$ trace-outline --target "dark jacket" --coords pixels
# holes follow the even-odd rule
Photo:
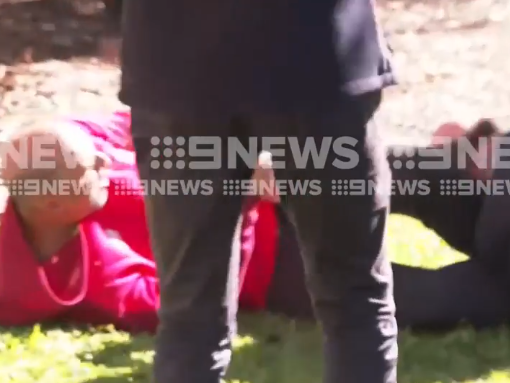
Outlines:
[[[317,110],[336,110],[339,97],[343,94],[359,94],[375,90],[394,83],[389,58],[389,50],[376,22],[372,0],[326,0],[322,1],[300,0],[128,0],[125,5],[123,32],[121,100],[132,107],[142,107],[172,114],[187,113],[205,117],[211,113],[290,112]]]

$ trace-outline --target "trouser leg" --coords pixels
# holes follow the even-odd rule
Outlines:
[[[510,290],[509,278],[510,270],[509,252],[510,250],[510,239],[508,235],[508,229],[510,225],[510,216],[507,211],[510,207],[510,193],[503,190],[503,192],[499,191],[484,197],[483,205],[476,225],[474,253],[470,254],[485,270],[493,275],[495,279],[499,279],[504,289]],[[510,169],[503,168],[499,168],[494,171],[492,178],[494,183],[499,182],[507,182],[510,178]]]
[[[323,188],[321,195],[283,195],[283,202],[296,226],[303,253],[307,281],[317,318],[322,326],[324,334],[325,383],[396,383],[397,343],[397,328],[392,286],[393,281],[390,263],[384,247],[385,229],[388,214],[391,178],[383,145],[375,127],[369,122],[380,101],[380,93],[357,97],[347,98],[335,115],[315,117],[304,117],[294,121],[287,121],[285,134],[297,132],[303,148],[306,138],[315,140],[319,147],[324,137],[340,138],[348,135],[357,141],[352,147],[357,158],[357,165],[349,169],[339,169],[333,165],[335,158],[349,163],[347,158],[338,157],[330,150],[324,167],[320,170],[310,161],[301,170],[296,162],[293,170],[276,170],[277,177],[287,179],[320,180]],[[349,184],[351,192],[346,195],[332,195],[331,185],[333,181],[342,181],[342,190]],[[368,182],[373,191],[359,191],[357,185]],[[342,154],[353,155],[337,149]]]
[[[154,152],[150,136],[157,136],[164,144],[164,136],[188,138],[192,136],[206,136],[211,130],[215,133],[221,132],[225,138],[231,133],[225,128],[180,123],[165,116],[134,109],[132,118],[133,132],[140,177],[151,182],[166,180],[189,182],[212,181],[212,187],[196,195],[187,195],[181,191],[170,195],[154,191],[146,196],[146,211],[151,234],[152,246],[160,280],[161,304],[159,315],[160,323],[155,342],[154,379],[156,383],[178,382],[183,383],[219,383],[229,362],[231,354],[230,342],[235,332],[238,291],[237,287],[239,252],[231,252],[233,233],[241,211],[241,196],[223,195],[223,181],[249,176],[249,170],[242,168],[235,170],[205,170],[193,169],[187,154],[175,159],[186,163],[182,169],[174,165],[169,170],[162,166],[155,170],[152,164]]]
[[[410,327],[417,330],[447,330],[459,325],[464,322],[477,328],[502,325],[510,320],[510,310],[508,305],[510,294],[507,290],[501,289],[499,285],[477,260],[469,260],[433,270],[429,270],[420,268],[394,264],[393,269],[395,284],[395,299],[399,324],[403,328]]]

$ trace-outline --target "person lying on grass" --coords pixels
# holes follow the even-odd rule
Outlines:
[[[137,170],[134,151],[130,133],[130,112],[118,112],[111,115],[81,118],[36,120],[4,130],[0,135],[0,151],[2,162],[2,179],[10,192],[0,226],[0,326],[22,326],[42,322],[55,322],[91,325],[114,324],[117,328],[135,332],[153,332],[157,325],[157,310],[159,306],[159,288],[146,222],[143,192]],[[245,232],[239,251],[263,259],[262,253],[274,254],[276,244],[276,232],[263,231],[265,227],[272,227],[273,216],[263,213],[259,220],[250,209],[246,209],[244,222],[257,219],[257,235],[265,239],[256,243]],[[240,308],[258,309],[249,300],[250,294],[241,289]],[[265,202],[259,202],[255,196],[248,205],[257,205],[260,212]],[[241,280],[248,272],[246,264],[247,257],[243,257]],[[259,177],[257,168],[254,177]]]
[[[434,270],[427,270],[402,266],[394,268],[396,300],[401,322],[413,324],[418,327],[442,327],[467,323],[479,328],[501,325],[510,321],[510,285],[508,281],[510,276],[510,214],[510,194],[508,186],[510,171],[505,163],[510,142],[508,134],[503,134],[491,120],[480,120],[471,130],[456,124],[449,124],[441,127],[434,136],[430,150],[439,150],[446,145],[452,145],[452,166],[446,169],[434,170],[427,169],[393,170],[394,178],[404,180],[428,179],[432,186],[429,194],[424,196],[392,195],[392,212],[408,215],[421,221],[440,236],[452,247],[468,256],[469,260]],[[482,186],[487,189],[472,190],[464,188],[463,193],[442,193],[446,181],[460,185],[461,180],[472,180],[469,184]],[[473,146],[478,151],[465,168],[457,166],[457,154],[463,145]],[[422,158],[416,153],[414,160],[418,163]],[[406,289],[397,286],[411,286]]]
[[[119,193],[118,190],[135,190],[139,184],[129,130],[130,114],[120,112],[103,119],[36,120],[1,133],[2,177],[9,191],[9,198],[1,221],[0,240],[0,326],[29,325],[37,322],[54,321],[84,324],[115,324],[120,328],[133,331],[154,329],[157,323],[156,312],[159,294],[154,262],[152,258],[144,216],[143,197],[141,193]],[[18,161],[11,151],[18,151],[27,157],[26,163]],[[53,166],[41,167],[43,160]]]
[[[444,193],[445,180],[452,184],[463,181],[484,182],[494,179],[510,180],[510,170],[497,169],[493,172],[491,167],[493,151],[498,151],[493,141],[502,136],[498,129],[490,120],[481,120],[470,129],[466,129],[455,123],[444,124],[436,132],[430,145],[409,158],[405,155],[412,151],[390,146],[388,153],[390,166],[399,160],[401,165],[411,158],[417,164],[439,158],[444,154],[451,156],[451,166],[435,169],[419,166],[409,169],[404,166],[392,167],[393,179],[399,181],[427,181],[428,193],[399,193],[397,187],[391,199],[391,212],[407,215],[419,220],[442,237],[451,246],[469,256],[470,260],[435,270],[393,264],[395,298],[399,327],[410,327],[418,329],[443,329],[466,322],[477,327],[497,326],[510,320],[510,289],[508,285],[510,240],[508,235],[510,228],[510,216],[506,207],[510,207],[510,197],[508,192],[503,195],[484,195],[480,193]],[[281,250],[276,261],[265,265],[266,274],[274,271],[270,288],[277,293],[267,305],[270,310],[296,317],[309,318],[313,315],[304,282],[304,276],[296,235],[280,214],[282,226]],[[464,166],[459,161],[459,152],[467,145],[474,147],[478,153]],[[250,269],[264,269],[264,259],[254,257]],[[268,188],[267,198],[275,202],[282,198]],[[274,176],[266,169],[266,182],[272,182]],[[256,284],[256,280],[248,275],[245,285]],[[276,214],[266,209],[264,214]],[[259,294],[259,299],[267,294]]]
[[[29,325],[38,322],[53,321],[82,324],[112,324],[129,331],[152,331],[156,328],[159,296],[155,265],[151,253],[143,201],[130,135],[130,115],[126,112],[99,118],[39,121],[14,129],[8,129],[0,135],[0,153],[9,148],[22,151],[34,155],[34,143],[45,138],[45,160],[54,160],[57,166],[55,170],[36,168],[38,158],[31,158],[23,169],[10,155],[3,155],[2,175],[10,190],[6,210],[1,220],[0,241],[0,326]],[[401,327],[433,327],[456,324],[462,320],[481,326],[498,324],[509,319],[509,294],[484,267],[486,259],[507,260],[506,231],[510,224],[501,221],[508,214],[501,214],[504,201],[481,196],[439,196],[440,180],[510,176],[475,167],[471,164],[466,171],[455,166],[441,171],[393,169],[394,179],[428,179],[432,186],[429,195],[396,195],[392,197],[393,211],[415,217],[437,232],[452,246],[468,254],[475,259],[438,270],[427,270],[394,264],[396,304]],[[277,204],[281,196],[264,187],[264,200],[252,199],[245,205],[240,241],[241,273],[240,308],[253,310],[265,310],[300,318],[312,316],[296,237]],[[456,138],[467,136],[474,144],[481,135],[491,137],[498,134],[494,126],[483,123],[469,131],[458,127],[441,128],[436,134]],[[269,159],[262,156],[263,166],[253,176],[260,182],[270,183],[272,175]],[[39,193],[35,185],[61,185],[63,193]],[[389,150],[390,163],[402,156],[398,150]],[[430,149],[435,150],[442,142],[434,142]],[[486,249],[495,243],[499,248]]]

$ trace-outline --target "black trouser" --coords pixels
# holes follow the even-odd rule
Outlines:
[[[476,258],[486,271],[496,278],[500,280],[502,287],[510,291],[510,284],[509,280],[510,270],[510,216],[509,212],[510,204],[510,193],[504,188],[498,187],[494,184],[493,194],[485,196],[482,210],[481,210],[476,227],[475,245],[473,257]],[[494,169],[492,178],[493,182],[510,181],[510,170],[503,167]]]
[[[463,323],[479,328],[498,326],[507,323],[510,318],[509,292],[501,288],[496,282],[476,260],[469,260],[435,270],[431,270],[394,264],[393,269],[395,281],[395,298],[399,325],[403,328],[409,327],[418,330],[443,330],[450,329]]]
[[[354,148],[359,157],[358,165],[351,169],[341,170],[332,165],[335,158],[331,150],[325,168],[317,169],[310,160],[302,170],[293,160],[287,140],[285,169],[276,169],[278,179],[318,179],[322,181],[323,192],[320,196],[304,195],[287,195],[283,204],[295,225],[302,247],[307,279],[317,317],[322,325],[325,336],[325,381],[329,383],[396,383],[397,329],[394,314],[391,268],[383,246],[389,199],[390,180],[385,151],[374,127],[369,123],[380,102],[380,93],[346,99],[333,114],[274,117],[250,116],[215,122],[193,121],[134,108],[132,112],[132,128],[141,178],[152,180],[213,180],[213,195],[164,195],[150,192],[146,199],[147,213],[161,286],[160,325],[156,339],[155,383],[218,383],[230,359],[230,342],[235,331],[238,261],[231,254],[232,237],[242,206],[242,197],[223,192],[224,181],[250,178],[251,172],[245,164],[231,169],[224,165],[215,170],[201,170],[187,166],[193,160],[187,151],[180,159],[186,162],[184,168],[156,169],[152,167],[150,136],[165,137],[220,136],[223,144],[221,154],[225,161],[227,137],[232,136],[246,142],[249,136],[262,137],[296,137],[302,145],[306,138],[315,139],[319,146],[324,137],[353,137],[356,141]],[[377,193],[363,193],[347,196],[332,196],[331,180],[372,180],[378,183]]]
[[[496,278],[492,277],[477,260],[470,260],[436,269],[427,269],[392,263],[394,282],[394,294],[398,324],[400,328],[426,331],[449,330],[463,323],[479,328],[499,326],[510,321],[510,291],[501,288]],[[267,296],[267,311],[299,319],[314,319],[309,296],[305,288],[303,265],[297,249],[297,242],[291,227],[282,219],[280,246],[274,274]]]
[[[452,246],[464,252],[473,259],[433,270],[397,264],[393,264],[394,292],[399,327],[420,330],[446,330],[464,323],[479,328],[499,326],[510,321],[510,291],[508,284],[510,242],[508,236],[510,217],[507,213],[510,207],[510,199],[507,193],[484,197],[480,195],[466,196],[453,195],[447,196],[442,195],[439,188],[441,179],[464,179],[466,175],[454,168],[443,170],[408,169],[404,168],[393,169],[393,178],[397,180],[428,180],[432,186],[431,194],[421,196],[417,194],[393,194],[391,201],[392,212],[408,215],[426,224]],[[309,297],[305,288],[303,266],[298,254],[296,235],[284,216],[280,216],[280,248],[273,278],[267,297],[267,310],[295,318],[310,319],[313,315]],[[510,169],[497,169],[494,174],[494,180],[510,180]],[[389,162],[400,159],[390,152]]]
[[[455,167],[441,170],[425,170],[417,167],[411,170],[403,168],[393,170],[394,179],[428,180],[432,186],[430,194],[425,196],[413,195],[392,195],[392,211],[409,215],[421,221],[445,240],[451,246],[467,254],[471,260],[433,270],[397,265],[393,266],[395,286],[395,298],[399,325],[425,329],[438,329],[454,326],[464,322],[479,328],[500,325],[510,320],[510,289],[508,284],[510,243],[508,235],[510,221],[507,207],[510,207],[510,199],[508,194],[486,196],[478,195],[444,195],[438,191],[441,180],[461,180],[470,177],[464,170]],[[510,180],[510,169],[497,169],[493,175],[495,180]],[[390,153],[390,161],[396,157]]]

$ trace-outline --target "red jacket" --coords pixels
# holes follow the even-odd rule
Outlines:
[[[79,225],[79,235],[44,264],[38,263],[32,250],[24,240],[18,217],[10,201],[2,218],[0,234],[0,325],[27,325],[46,320],[55,320],[91,324],[103,324],[112,323],[120,328],[133,331],[153,331],[156,326],[159,295],[155,264],[152,258],[145,216],[143,196],[139,188],[139,180],[129,133],[129,114],[119,113],[107,119],[73,120],[72,125],[86,130],[95,142],[97,148],[112,158],[113,165],[110,175],[110,193],[108,201],[102,209],[92,214]],[[121,194],[117,191],[128,186],[138,192]]]
[[[278,237],[278,224],[274,204],[270,202],[260,201],[251,204],[245,208],[241,244],[241,268],[240,281],[241,285],[240,294],[240,307],[243,308],[256,311],[263,310],[266,306],[266,298],[273,274],[276,260]]]
[[[7,204],[0,231],[0,326],[27,325],[44,321],[56,321],[86,324],[112,324],[129,331],[154,331],[157,324],[157,310],[159,306],[159,294],[155,263],[152,257],[142,195],[138,192],[139,180],[129,133],[129,114],[116,114],[111,119],[75,120],[71,124],[82,127],[93,137],[97,148],[110,156],[114,162],[110,177],[110,195],[106,205],[79,224],[79,235],[44,264],[38,263],[32,250],[24,240],[18,217],[11,203]],[[270,280],[276,252],[276,218],[271,203],[261,202],[246,210],[243,227],[240,307],[256,310],[264,309],[264,299]],[[119,193],[120,187],[130,186],[134,193]]]
[[[136,214],[136,207],[132,205],[124,215],[117,215],[113,221],[111,213],[115,208],[115,203],[108,203],[105,208],[92,215],[81,223],[79,235],[44,264],[39,264],[31,249],[24,240],[18,220],[12,204],[8,204],[3,220],[0,236],[0,324],[4,326],[15,325],[29,325],[39,321],[55,320],[87,324],[114,324],[119,328],[134,331],[153,331],[157,323],[156,311],[159,304],[159,294],[155,268],[148,241],[140,241],[140,234],[146,230],[144,223],[138,223],[143,215]]]

